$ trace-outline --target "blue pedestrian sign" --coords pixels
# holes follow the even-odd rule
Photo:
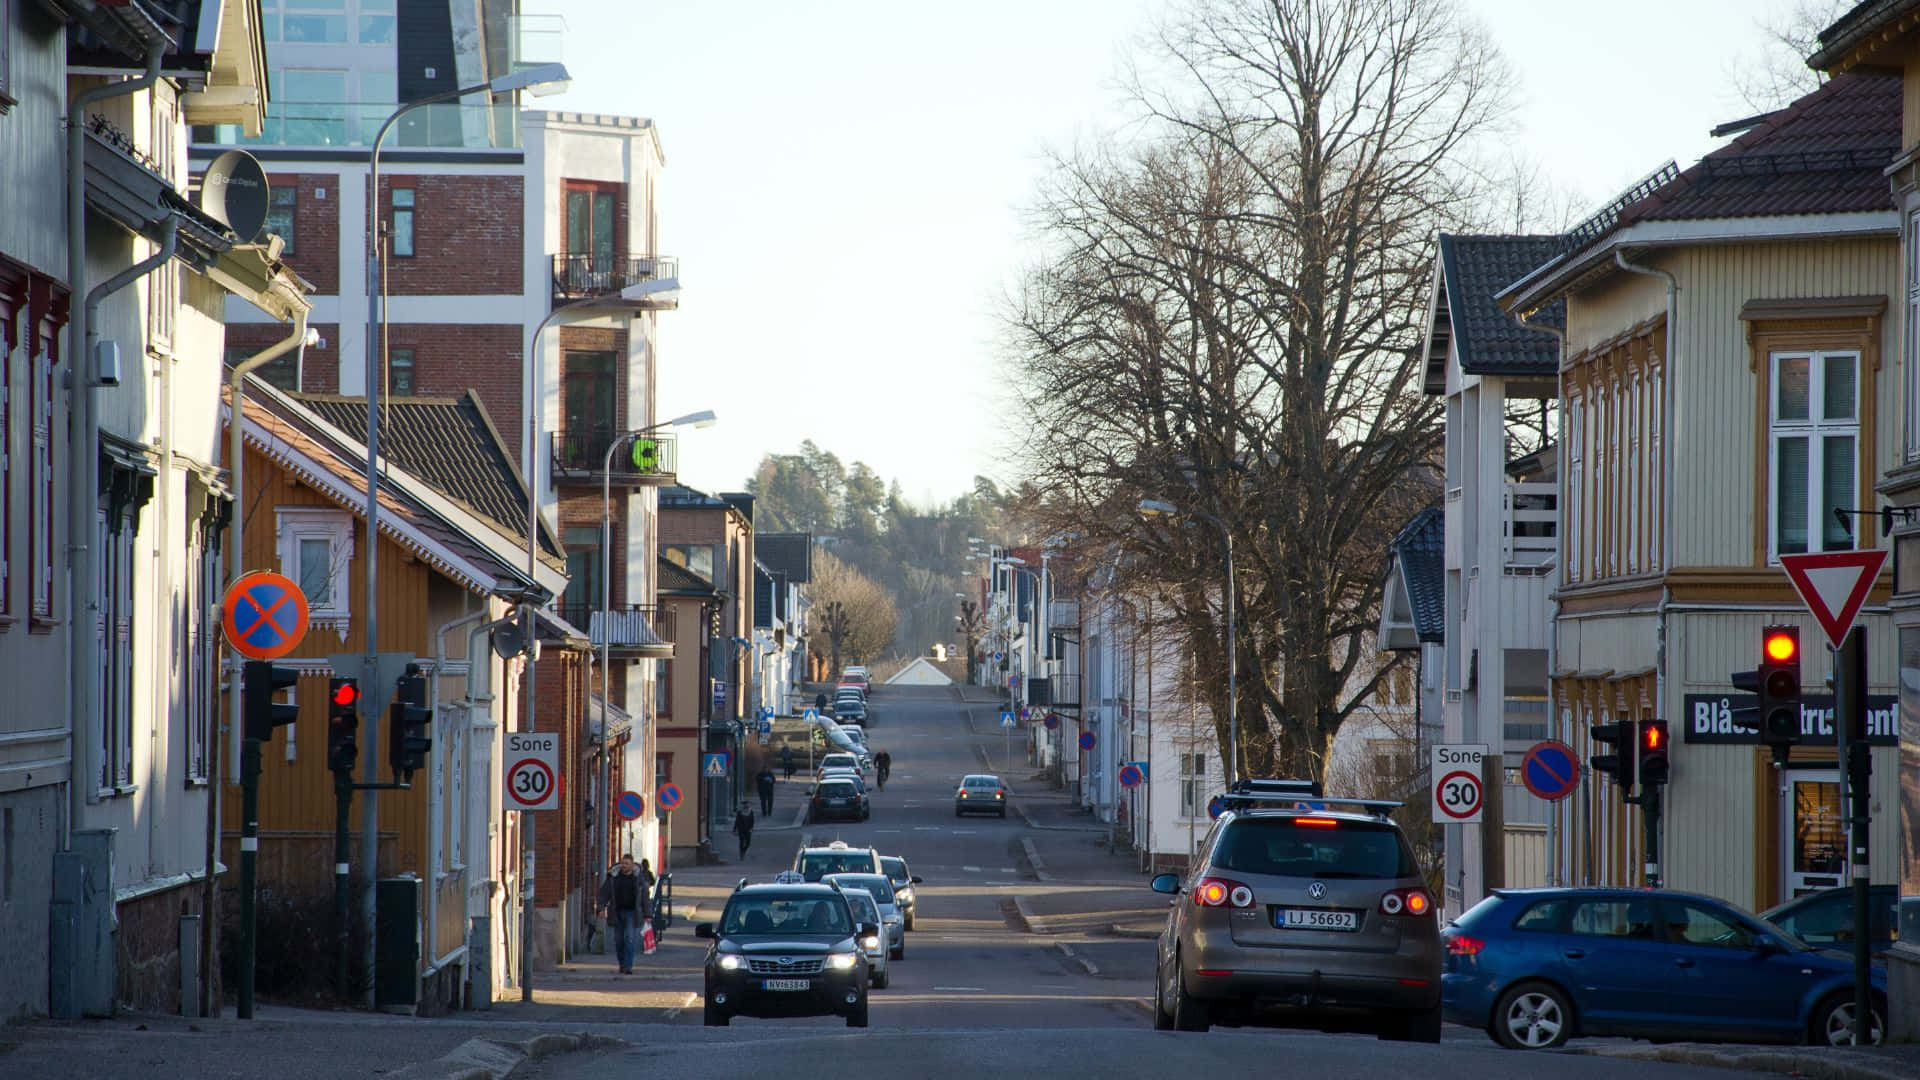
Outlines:
[[[702,773],[709,778],[724,778],[727,774],[729,754],[723,753],[707,753],[702,755]]]
[[[810,724],[814,724],[819,721],[820,715],[817,709],[809,708],[803,712],[803,719]]]
[[[1014,714],[1011,710],[1003,709],[999,713],[1000,725],[1004,728],[1011,728],[1015,726],[1015,721]]]
[[[1532,746],[1523,757],[1520,772],[1524,786],[1535,796],[1548,801],[1557,801],[1571,795],[1579,785],[1580,770],[1577,756],[1570,746],[1555,740],[1545,740]]]

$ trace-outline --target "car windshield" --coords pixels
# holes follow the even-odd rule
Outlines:
[[[1331,827],[1296,824],[1293,818],[1249,818],[1230,822],[1213,855],[1214,868],[1252,874],[1300,877],[1362,879],[1388,879],[1414,876],[1418,869],[1398,830],[1391,825],[1341,820]]]
[[[883,871],[896,888],[904,886],[910,883],[910,873],[903,858],[897,857],[881,857],[881,864]]]
[[[831,879],[846,888],[853,888],[867,891],[880,904],[892,904],[896,902],[894,892],[891,883],[884,875],[868,873],[835,874]]]
[[[757,894],[735,897],[727,904],[720,929],[723,936],[742,935],[792,934],[845,936],[853,931],[848,905],[840,897],[823,895]]]
[[[839,767],[852,769],[858,764],[852,754],[840,753],[828,755],[822,759],[820,766],[822,770]]]
[[[853,911],[855,922],[879,923],[882,919],[873,897],[865,890],[848,888],[842,891]]]
[[[866,851],[849,852],[810,852],[803,855],[799,868],[809,881],[819,881],[824,875],[847,872],[871,872],[873,864],[872,856]]]

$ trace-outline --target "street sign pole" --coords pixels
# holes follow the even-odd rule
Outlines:
[[[1870,925],[1870,848],[1869,844],[1871,749],[1867,740],[1865,627],[1855,626],[1833,654],[1834,716],[1840,742],[1841,763],[1851,804],[1851,852],[1849,860],[1852,890],[1854,985],[1855,1008],[1852,1040],[1857,1046],[1870,1043],[1872,1006],[1870,991],[1871,935],[1865,931]]]

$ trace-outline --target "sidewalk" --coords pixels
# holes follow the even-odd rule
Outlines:
[[[1612,1042],[1586,1046],[1568,1044],[1569,1053],[1631,1061],[1654,1061],[1706,1066],[1824,1080],[1912,1080],[1920,1075],[1920,1045],[1912,1044],[1857,1049],[1681,1043],[1658,1046]]]

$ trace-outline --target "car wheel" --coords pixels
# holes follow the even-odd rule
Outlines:
[[[873,988],[884,989],[889,985],[890,977],[890,973],[885,970],[876,973],[871,977],[870,984]]]
[[[889,960],[904,960],[905,946],[904,941],[900,945],[890,948],[889,955]]]
[[[1383,1040],[1434,1043],[1441,1041],[1442,1019],[1440,1008],[1436,1007],[1429,1009],[1400,1011],[1386,1016],[1382,1019],[1378,1037]]]
[[[1155,1030],[1169,1031],[1174,1029],[1174,1018],[1166,1009],[1165,979],[1160,965],[1156,963],[1153,1005],[1153,1025]]]
[[[1545,983],[1529,982],[1516,985],[1501,996],[1494,1011],[1492,1034],[1502,1046],[1512,1049],[1550,1049],[1563,1045],[1572,1034],[1573,1018],[1571,1006],[1563,992]]]
[[[1184,974],[1177,955],[1174,960],[1174,976],[1173,1025],[1176,1030],[1186,1032],[1204,1032],[1209,1030],[1211,1023],[1207,1004],[1187,992],[1184,982]]]
[[[728,1026],[731,1018],[730,1014],[725,1010],[716,1006],[709,1001],[703,1006],[703,1020],[704,1026]]]
[[[869,1020],[869,1008],[867,996],[863,993],[860,1000],[846,1015],[847,1027],[867,1028]]]
[[[1851,990],[1830,995],[1818,1004],[1813,1012],[1809,1033],[1809,1042],[1815,1045],[1838,1046],[1851,1045],[1850,1030],[1855,1011],[1855,1001]],[[1883,1034],[1885,1001],[1876,993],[1869,1029],[1870,1043],[1876,1045],[1882,1042]]]

